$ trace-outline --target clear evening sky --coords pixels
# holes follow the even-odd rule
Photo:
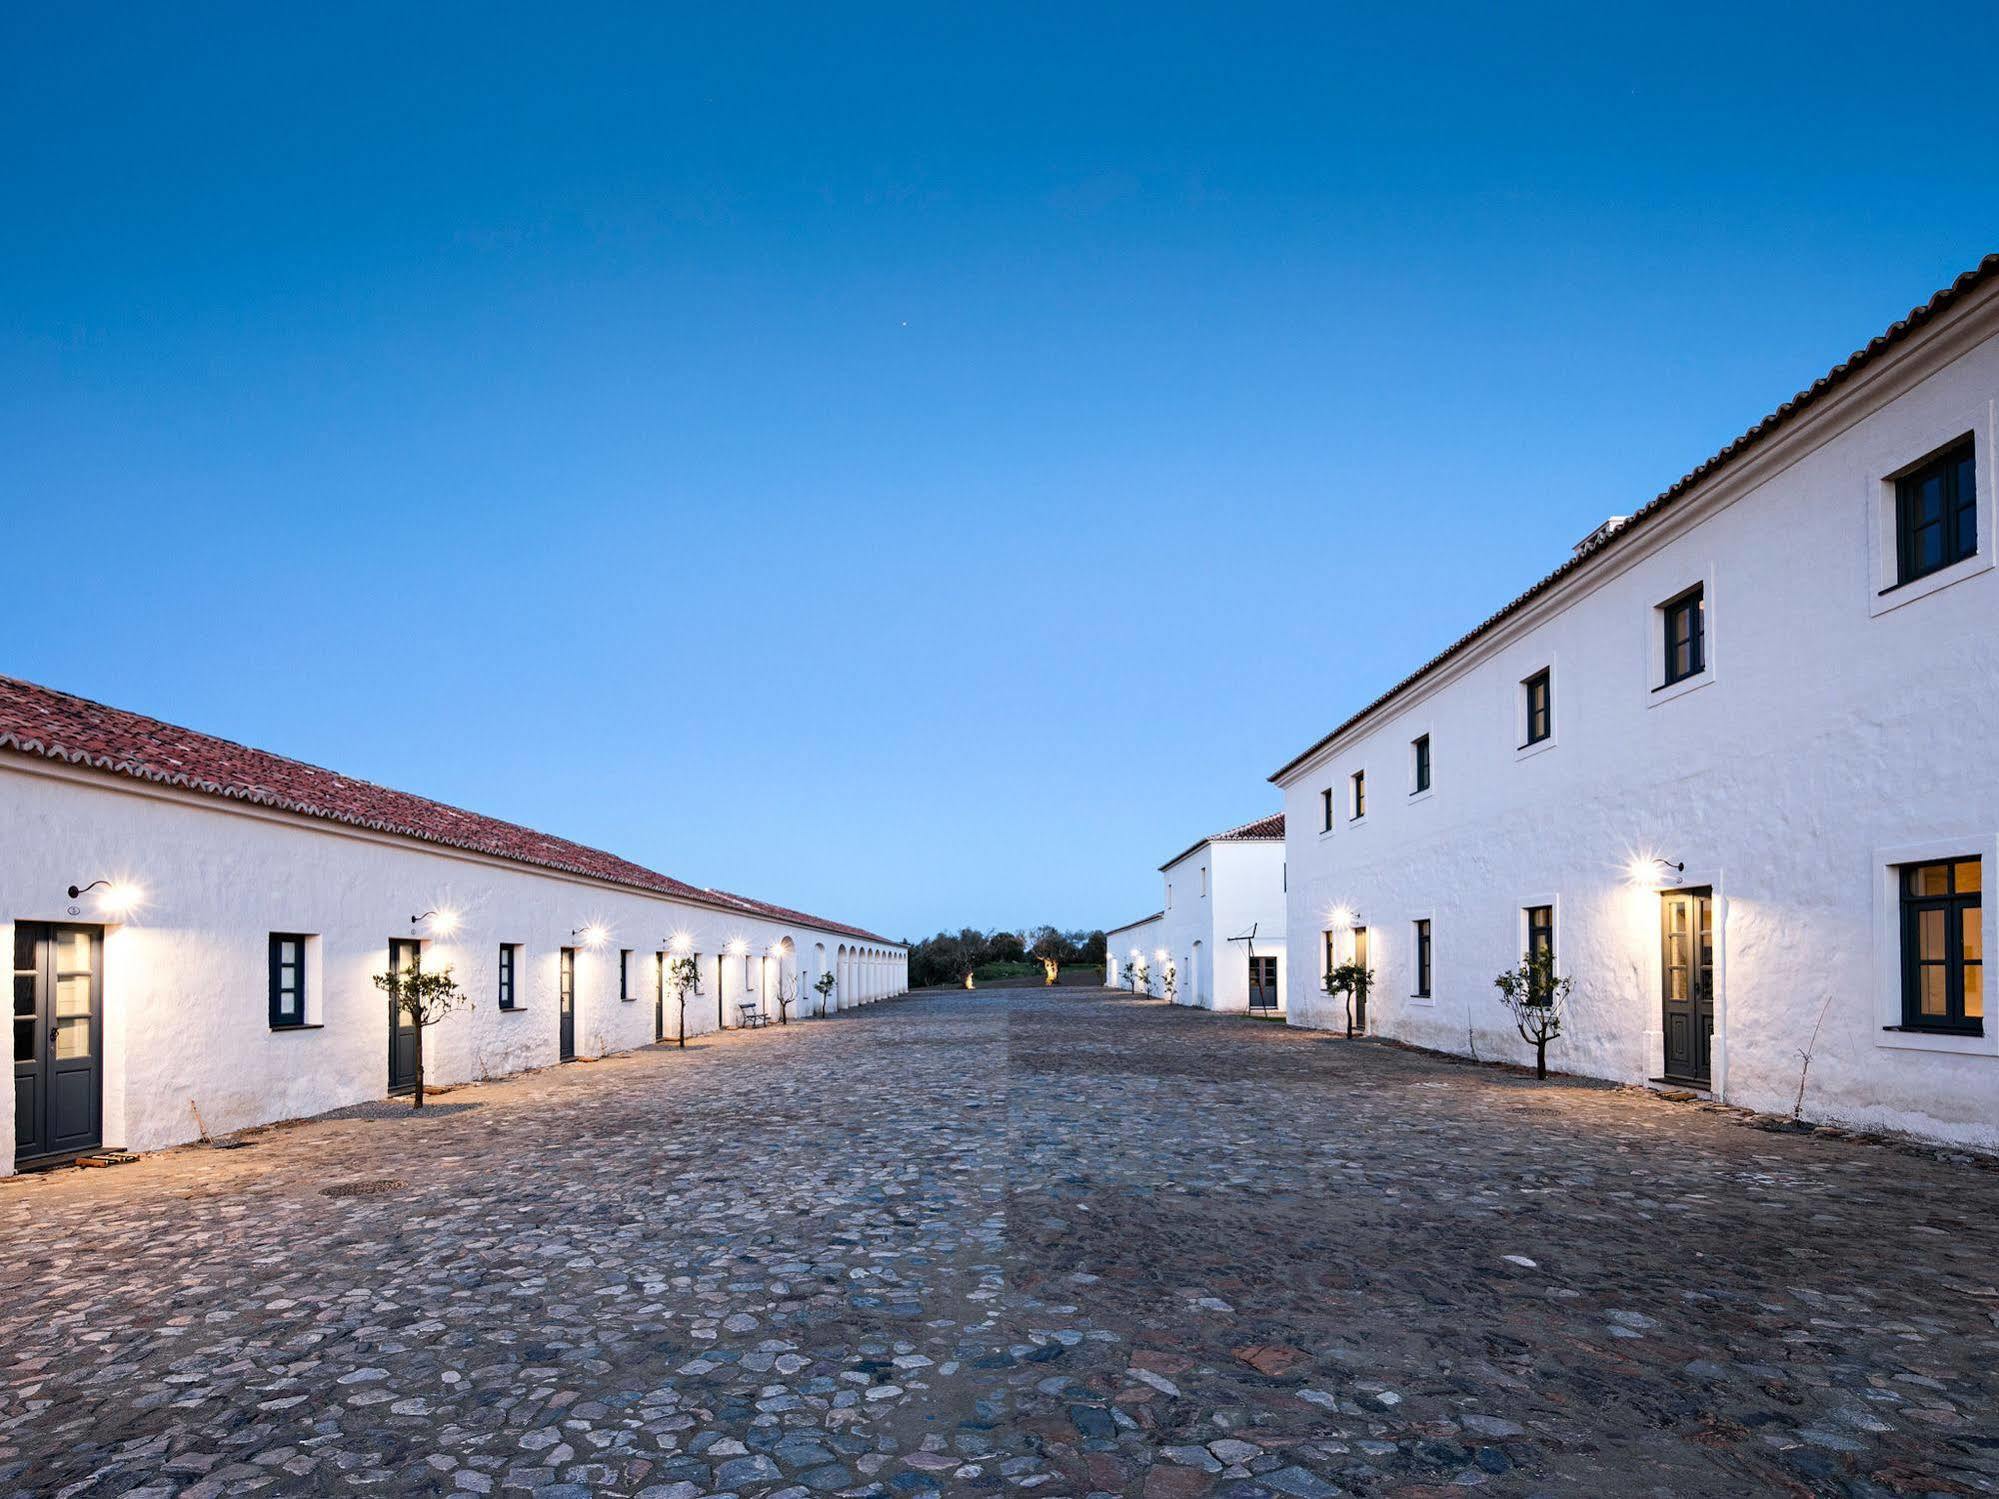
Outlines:
[[[944,925],[1114,925],[1153,909],[1157,864],[1199,835],[1276,809],[1269,771],[1544,572],[1604,515],[1631,510],[1999,243],[1999,125],[1988,84],[1999,14],[1987,6],[1434,7],[1050,6],[10,6],[0,13],[0,500],[9,525],[0,670],[601,845],[673,873],[917,937]]]

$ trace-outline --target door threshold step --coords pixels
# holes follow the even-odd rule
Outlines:
[[[1672,1101],[1695,1101],[1712,1102],[1714,1096],[1710,1085],[1691,1081],[1666,1077],[1648,1079],[1645,1085],[1659,1095]]]

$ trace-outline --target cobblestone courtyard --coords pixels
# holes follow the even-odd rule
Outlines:
[[[70,1494],[395,1493],[706,1494],[1417,1495],[1461,1492],[1691,1495],[1999,1493],[1999,1173],[1848,1140],[1776,1134],[1627,1091],[1532,1079],[1125,998],[1018,991],[914,998],[827,1021],[626,1056],[452,1092],[424,1118],[346,1118],[262,1131],[243,1150],[180,1149],[112,1170],[75,1170],[0,1184],[0,1491]]]

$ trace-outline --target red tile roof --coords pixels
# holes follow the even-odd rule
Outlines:
[[[1159,867],[1162,872],[1207,844],[1218,842],[1241,841],[1284,840],[1285,816],[1280,812],[1198,840]]]
[[[1163,918],[1165,912],[1161,911],[1119,927],[1108,929],[1105,934],[1108,937],[1143,926]]]
[[[1559,567],[1272,773],[1269,780],[1279,780],[1588,562],[1625,542],[1648,522],[1789,423],[1979,288],[1999,279],[1999,253],[1993,253],[1946,287],[1773,411],[1614,527],[1584,546]]]
[[[0,676],[0,750],[39,757],[548,869],[589,877],[658,894],[797,923],[877,942],[889,941],[865,930],[742,897],[696,887],[601,850],[153,719],[10,677]]]

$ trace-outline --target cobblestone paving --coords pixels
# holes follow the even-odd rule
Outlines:
[[[174,1150],[131,1165],[0,1183],[0,1491],[68,1494],[401,1493],[586,1495],[996,1494],[1182,1496],[1533,1494],[1705,1495],[1999,1493],[1999,1173],[1848,1140],[1771,1134],[1626,1090],[1550,1082],[1124,998],[1015,992],[918,997],[842,1017],[455,1090],[433,1118],[353,1116],[258,1132],[245,1150]]]

